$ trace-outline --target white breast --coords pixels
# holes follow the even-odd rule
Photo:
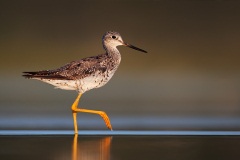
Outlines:
[[[115,72],[111,72],[111,73],[103,75],[98,75],[100,74],[96,73],[95,74],[84,78],[80,80],[77,80],[78,90],[79,92],[83,93],[87,91],[92,89],[101,87],[105,85],[112,77],[114,73]]]

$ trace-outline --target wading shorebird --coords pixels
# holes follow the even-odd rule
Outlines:
[[[78,108],[78,104],[81,97],[83,93],[92,89],[101,87],[105,85],[111,78],[117,69],[119,65],[121,60],[121,56],[117,46],[123,45],[142,52],[147,53],[147,51],[141,49],[134,46],[123,41],[121,35],[117,32],[112,31],[108,31],[103,35],[102,39],[102,43],[106,53],[95,56],[90,57],[81,59],[76,61],[73,61],[57,69],[51,70],[47,70],[32,72],[23,72],[24,74],[23,76],[27,78],[39,80],[52,85],[58,88],[66,90],[76,90],[78,93],[78,95],[71,107],[73,116],[74,128],[75,134],[79,133],[78,132],[77,119],[77,112],[82,112],[96,114],[100,115],[103,119],[107,127],[112,131],[112,127],[109,119],[106,113],[102,111],[90,110],[86,109]]]

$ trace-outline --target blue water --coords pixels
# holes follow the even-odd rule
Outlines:
[[[240,117],[202,117],[184,116],[186,117],[169,116],[163,117],[165,116],[110,116],[112,126],[114,130],[161,130],[159,131],[166,130],[216,130],[216,131],[220,130],[229,131],[233,130],[236,131],[240,131]],[[73,130],[73,122],[71,113],[67,116],[46,116],[46,114],[41,114],[37,116],[33,116],[29,115],[21,116],[17,115],[15,116],[4,115],[0,116],[0,130]],[[103,121],[99,116],[83,114],[79,114],[78,118],[78,122],[79,130],[105,130],[106,127]]]
[[[87,131],[88,130],[82,130],[84,131],[79,131],[78,135],[83,136],[240,136],[240,131],[126,131],[128,130],[122,131],[95,131],[91,130]],[[61,136],[68,135],[74,135],[74,132],[71,130],[0,130],[0,136],[46,136],[63,135]]]

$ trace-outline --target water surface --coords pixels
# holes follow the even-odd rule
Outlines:
[[[228,160],[235,159],[240,156],[239,148],[240,146],[240,136],[233,136],[227,135],[215,136],[211,135],[199,136],[187,135],[189,136],[171,135],[167,135],[161,136],[157,135],[153,136],[145,135],[140,136],[138,135],[127,135],[123,136],[115,135],[112,136],[108,135],[95,135],[90,136],[82,135],[77,136],[69,135],[46,135],[36,135],[0,136],[0,159],[9,160],[19,159],[20,160],[28,160],[32,159],[37,160],[53,160],[55,159],[62,160],[130,160],[134,159],[141,160],[145,160],[149,159],[154,160],[166,159],[181,160],[203,160],[217,159],[219,160],[224,159]]]

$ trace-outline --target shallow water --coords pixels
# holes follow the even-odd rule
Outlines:
[[[126,134],[122,136],[115,135],[111,136],[103,136],[98,135],[92,136],[81,135],[77,136],[69,135],[46,135],[36,135],[0,136],[0,159],[9,160],[17,159],[24,160],[32,159],[39,160],[52,160],[56,159],[61,160],[124,160],[130,160],[134,159],[141,160],[152,159],[150,160],[169,159],[185,159],[198,160],[227,159],[225,160],[235,159],[240,156],[239,148],[240,146],[240,136],[231,136],[227,135],[223,136],[211,136],[207,135],[203,136],[191,136],[169,135],[161,136],[157,135],[153,136],[144,136],[134,135],[130,136]]]

